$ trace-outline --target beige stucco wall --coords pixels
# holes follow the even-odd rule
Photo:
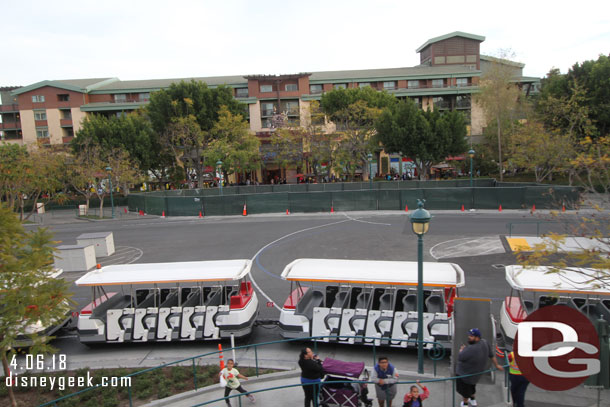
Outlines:
[[[74,135],[81,129],[84,120],[87,116],[87,112],[82,112],[79,107],[75,107],[71,109],[71,111]]]
[[[484,113],[483,109],[481,105],[476,103],[476,99],[472,97],[471,106],[471,136],[478,136],[482,135],[483,128],[486,126],[486,122]]]
[[[258,102],[249,105],[250,128],[252,131],[257,132],[262,130],[261,112],[260,101],[256,101]]]
[[[23,140],[24,145],[35,144],[37,143],[35,122],[34,117],[34,110],[20,110],[20,116],[22,130]]]
[[[60,114],[59,109],[47,109],[46,112],[48,129],[49,133],[49,138],[50,144],[63,144],[62,137],[63,133],[60,124]]]
[[[310,125],[311,121],[310,106],[310,102],[308,101],[304,101],[300,100],[299,102],[300,118],[300,123],[301,127],[306,127]]]
[[[422,97],[422,110],[426,111],[428,108],[432,111],[434,110],[433,99],[433,97]]]

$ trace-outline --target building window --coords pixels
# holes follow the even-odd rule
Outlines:
[[[470,95],[458,95],[456,98],[456,108],[460,109],[464,109],[465,108],[470,109],[471,107],[471,99]]]
[[[62,118],[63,119],[72,119],[71,112],[70,110],[61,110]]]
[[[458,87],[462,87],[469,86],[468,82],[468,78],[458,78],[457,77],[456,84]]]
[[[411,89],[419,88],[419,80],[409,80],[407,83],[408,88]]]
[[[265,117],[272,116],[275,112],[275,107],[274,103],[264,102],[266,103],[261,103],[261,113],[263,117]]]
[[[323,89],[323,85],[319,84],[311,84],[310,87],[310,93],[314,94],[317,93],[322,93]]]
[[[49,134],[48,129],[44,128],[46,129],[38,129],[36,130],[37,138],[48,138],[49,136]]]
[[[35,119],[37,121],[47,120],[46,111],[34,111]]]
[[[148,92],[144,92],[146,93],[139,93],[138,95],[138,99],[140,102],[144,102],[149,101],[150,97],[150,93]]]
[[[285,91],[298,91],[298,84],[286,84],[285,87]]]
[[[32,95],[32,102],[37,103],[41,103],[45,102],[45,96],[43,95]]]
[[[386,81],[388,82],[383,82],[383,86],[384,90],[392,90],[396,88],[396,82],[394,81]]]
[[[442,97],[435,97],[433,98],[433,102],[435,109],[448,109],[451,107],[450,102],[451,101],[447,99],[441,96]]]
[[[435,88],[440,88],[444,87],[444,80],[442,79],[436,79],[432,80],[432,87]]]
[[[358,84],[359,88],[370,87],[371,87],[371,83],[369,82],[361,82]]]
[[[273,86],[271,85],[261,85],[260,87],[260,91],[261,93],[272,92],[273,90]]]
[[[248,96],[248,88],[237,88],[236,91],[236,97],[241,98],[249,97]]]
[[[287,115],[292,116],[299,116],[299,102],[297,101],[287,101],[286,103],[285,101],[282,111],[287,113]]]
[[[114,94],[114,99],[115,103],[122,103],[126,102],[127,98],[127,95],[125,94]]]
[[[68,94],[58,94],[57,97],[59,102],[65,102],[69,101],[70,97],[70,95]]]
[[[338,84],[334,84],[334,89],[345,89],[347,88],[347,84],[345,83],[336,83]]]

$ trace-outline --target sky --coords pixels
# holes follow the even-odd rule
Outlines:
[[[4,0],[0,6],[3,36],[0,69],[0,86],[23,86],[45,80],[116,77],[123,80],[220,76],[258,74],[282,74],[336,70],[406,67],[419,64],[417,48],[431,38],[458,31],[485,36],[480,53],[498,56],[508,53],[517,61],[525,63],[524,75],[542,77],[554,66],[564,73],[575,63],[598,58],[599,54],[610,54],[610,2],[593,0],[568,1],[560,0],[465,1],[351,0],[300,0],[218,0],[214,1],[176,0],[35,1],[31,0],[12,1]]]

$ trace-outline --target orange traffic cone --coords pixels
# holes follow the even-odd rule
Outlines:
[[[536,210],[535,204],[533,204],[531,212],[534,213]]]
[[[462,203],[461,207],[461,211],[464,212],[465,211],[464,206]]]
[[[290,215],[290,213],[289,209],[286,209],[286,215]]]
[[[247,216],[247,208],[246,203],[244,203],[242,215],[245,216]]]
[[[199,218],[202,218],[203,216],[201,210],[199,213]]]
[[[501,212],[502,212],[502,206],[500,203],[498,211]]]
[[[408,206],[406,203],[405,208],[405,212],[408,212]]]
[[[165,213],[166,212],[162,211],[162,215],[161,218],[165,218]]]
[[[126,206],[124,209],[124,213],[127,214],[127,211],[128,213]]]
[[[331,214],[334,213],[334,207],[331,203],[331,211],[330,212]]]
[[[225,368],[225,364],[223,359],[222,346],[221,344],[218,344],[219,356],[220,364],[220,368],[221,370]]]
[[[564,203],[562,206],[562,212],[566,212],[566,208]]]

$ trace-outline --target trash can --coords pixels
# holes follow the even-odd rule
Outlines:
[[[87,205],[78,205],[79,213],[78,211],[79,216],[86,216],[87,214]]]
[[[44,203],[36,203],[36,207],[38,215],[39,214],[44,214],[45,212],[45,207]]]

